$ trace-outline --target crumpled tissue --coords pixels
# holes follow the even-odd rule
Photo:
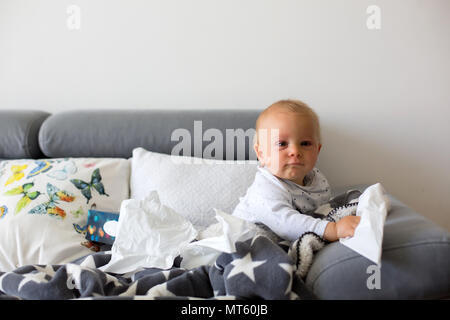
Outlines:
[[[116,237],[111,249],[111,259],[109,263],[99,269],[106,272],[125,273],[151,267],[166,269],[173,267],[174,260],[179,254],[181,248],[196,238],[198,232],[191,223],[187,219],[170,208],[162,204],[156,191],[151,191],[145,199],[141,200],[130,199],[122,201],[119,218],[116,230]]]
[[[340,239],[340,243],[355,251],[380,266],[381,266],[382,243],[383,237],[383,231],[386,217],[390,208],[390,202],[383,187],[380,183],[378,183],[368,187],[360,196],[358,202],[359,202],[356,211],[356,215],[361,217],[360,221],[355,230],[353,237],[344,238]]]
[[[182,259],[180,267],[190,269],[205,265],[213,265],[220,253],[231,253],[236,252],[235,243],[238,241],[244,241],[249,239],[256,235],[258,231],[254,224],[235,216],[214,208],[215,214],[215,218],[218,222],[199,232],[197,238],[199,241],[192,242],[184,246],[181,249],[180,255]]]

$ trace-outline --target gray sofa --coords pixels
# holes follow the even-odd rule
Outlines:
[[[130,158],[134,147],[143,147],[153,152],[169,153],[177,141],[171,141],[171,132],[177,128],[186,128],[192,132],[194,120],[202,120],[203,129],[216,128],[225,133],[226,128],[241,128],[245,130],[253,127],[258,111],[254,110],[188,110],[92,110],[90,111],[74,111],[51,114],[39,111],[0,111],[0,159],[79,157],[111,157]],[[390,195],[392,207],[386,221],[383,242],[382,263],[379,288],[369,289],[367,283],[370,276],[368,269],[372,262],[337,242],[328,245],[316,254],[305,283],[319,299],[448,299],[450,295],[450,233],[435,224]],[[366,185],[336,187],[333,192],[337,194],[349,188],[357,188],[363,192]],[[246,152],[245,159],[253,159],[253,155]]]

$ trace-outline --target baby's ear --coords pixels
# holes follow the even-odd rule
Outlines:
[[[254,146],[253,147],[258,160],[261,164],[263,166],[264,166],[263,159],[264,159],[262,149],[261,151],[258,144],[254,144]]]
[[[253,146],[253,148],[258,159],[258,161],[260,157],[259,152],[259,148],[258,144],[255,143]]]

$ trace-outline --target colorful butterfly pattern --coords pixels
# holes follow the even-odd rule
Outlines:
[[[7,186],[12,183],[16,181],[18,181],[24,177],[24,173],[22,172],[29,166],[27,165],[12,165],[11,169],[12,173],[12,174],[8,179],[5,184],[5,186]]]
[[[79,218],[81,216],[85,214],[85,213],[82,207],[80,205],[79,209],[78,209],[75,211],[70,211],[70,212],[75,218]]]
[[[73,161],[69,161],[64,167],[62,170],[54,170],[46,175],[48,176],[61,181],[67,179],[68,177],[68,175],[72,175],[76,173],[78,169]]]
[[[81,234],[85,235],[87,230],[87,224],[83,227],[82,228],[79,224],[73,223],[73,226],[76,232]]]
[[[34,177],[41,173],[44,173],[48,171],[52,168],[52,166],[50,162],[46,160],[38,160],[34,162],[37,164],[37,167],[36,167],[28,174],[27,179]]]
[[[72,179],[70,180],[74,185],[77,189],[81,190],[82,195],[87,199],[87,203],[90,203],[89,202],[92,197],[91,189],[93,188],[101,195],[105,195],[109,197],[109,196],[105,191],[103,183],[101,181],[102,178],[100,174],[100,170],[98,168],[93,171],[93,172],[91,176],[91,180],[90,183],[84,181],[79,179]]]
[[[0,203],[0,219],[11,219],[8,215],[15,215],[24,211],[29,214],[45,216],[46,215],[69,222],[73,227],[74,231],[84,238],[88,235],[98,238],[109,237],[102,227],[87,224],[86,218],[89,205],[91,210],[96,210],[96,197],[104,196],[110,197],[105,188],[110,191],[104,181],[102,181],[101,168],[99,169],[96,161],[77,162],[77,160],[70,158],[62,159],[44,159],[30,160],[26,162],[19,161],[0,161],[0,195],[11,197]],[[97,252],[100,246],[91,239],[81,244],[92,250]],[[84,173],[90,174],[90,180],[85,179]],[[87,206],[83,203],[85,198]],[[78,196],[80,191],[83,196]],[[83,176],[80,175],[83,170]]]
[[[18,195],[22,195],[22,197],[17,203],[15,210],[15,214],[19,213],[22,209],[28,205],[31,201],[36,199],[41,193],[38,191],[30,191],[30,190],[34,185],[33,181],[32,183],[26,183],[23,185],[12,189],[4,193],[4,195],[11,196]]]
[[[4,206],[0,206],[0,219],[5,217],[8,212],[8,210],[7,206],[3,205]]]
[[[66,191],[62,191],[50,183],[47,183],[47,193],[49,200],[37,206],[28,212],[31,214],[48,214],[51,216],[58,216],[64,219],[66,216],[66,212],[62,208],[58,207],[59,201],[68,202],[73,202],[76,197]]]

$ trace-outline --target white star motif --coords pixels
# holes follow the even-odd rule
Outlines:
[[[279,263],[278,265],[289,274],[289,278],[290,277],[288,286],[285,292],[285,294],[287,294],[291,291],[292,287],[292,279],[293,267],[291,264],[287,263]]]
[[[91,255],[87,257],[80,265],[82,267],[87,267],[94,268],[96,267],[94,259]]]
[[[299,296],[293,291],[290,293],[290,299],[293,300],[299,300]]]
[[[284,241],[279,242],[279,245],[283,245],[290,246],[291,242],[290,242],[286,240]]]
[[[45,278],[46,274],[43,272],[38,272],[34,273],[31,273],[22,275],[24,276],[23,280],[19,283],[18,287],[18,291],[20,291],[23,286],[27,283],[31,281],[32,281],[36,283],[48,282]]]
[[[43,267],[41,267],[37,265],[35,265],[34,268],[38,270],[37,271],[44,273],[52,277],[54,276],[56,272],[55,271],[52,266],[53,265],[46,265]]]
[[[69,281],[73,281],[74,287],[79,290],[81,290],[82,286],[81,285],[81,275],[82,271],[88,271],[95,274],[95,272],[89,268],[85,268],[75,264],[69,263],[68,263],[64,266],[66,266],[66,272],[68,280]]]
[[[4,277],[8,275],[10,273],[5,273],[1,276],[0,277],[0,290],[3,291],[4,291],[3,286],[2,287]]]
[[[250,246],[253,246],[255,242],[260,236],[261,235],[256,235],[258,236],[253,237],[251,241]]]
[[[115,287],[118,287],[123,286],[117,278],[107,273],[105,273],[106,277],[106,279],[105,286],[109,284],[109,283],[113,283]]]
[[[230,272],[228,275],[228,279],[240,273],[243,273],[248,277],[254,282],[255,282],[254,272],[254,268],[255,268],[265,263],[267,260],[253,262],[251,256],[251,255],[250,251],[247,255],[242,258],[234,260],[231,263],[234,267]]]
[[[147,291],[146,296],[148,296],[152,298],[159,297],[166,297],[175,296],[172,292],[167,289],[167,282],[166,284],[165,282],[158,285],[154,286]]]
[[[134,296],[136,295],[137,285],[137,281],[135,282],[124,292],[118,295],[121,296]]]
[[[165,270],[161,272],[163,276],[164,276],[166,281],[169,280],[170,270]]]

